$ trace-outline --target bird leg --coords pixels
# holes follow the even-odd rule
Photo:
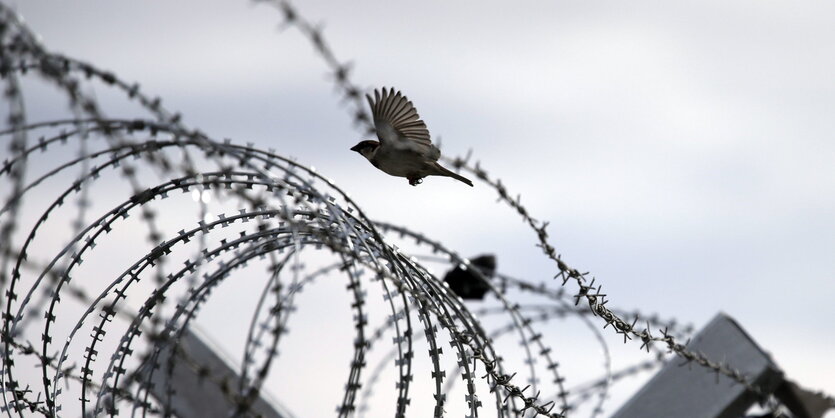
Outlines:
[[[417,185],[422,183],[423,182],[422,178],[415,178],[409,177],[408,180],[409,180],[409,184],[413,186],[417,186]]]

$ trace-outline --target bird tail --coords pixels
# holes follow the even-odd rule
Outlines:
[[[446,176],[453,178],[462,182],[473,188],[473,183],[468,179],[464,177],[445,168],[439,164],[435,163],[436,167],[439,171],[439,175]]]

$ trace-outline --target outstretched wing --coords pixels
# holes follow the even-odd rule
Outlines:
[[[420,118],[413,104],[401,92],[383,87],[381,93],[375,89],[373,100],[370,95],[366,95],[368,101],[371,108],[377,135],[382,146],[391,146],[403,149],[411,149],[432,160],[437,160],[440,154],[439,150],[431,143],[429,132],[425,124]]]

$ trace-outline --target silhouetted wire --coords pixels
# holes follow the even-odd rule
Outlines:
[[[693,329],[649,315],[609,308],[601,284],[563,261],[549,241],[545,223],[534,218],[500,181],[489,176],[478,162],[470,166],[471,156],[445,159],[456,169],[468,171],[495,191],[534,231],[543,254],[555,263],[558,287],[498,274],[493,280],[472,269],[500,305],[475,312],[422,264],[390,243],[390,239],[407,238],[454,266],[468,267],[470,262],[438,241],[398,225],[371,221],[343,189],[313,170],[270,151],[217,139],[183,124],[179,114],[163,108],[162,103],[113,73],[77,59],[49,52],[10,7],[0,3],[0,71],[5,83],[4,97],[9,106],[8,126],[0,135],[9,138],[10,155],[0,168],[0,176],[12,184],[0,210],[0,283],[3,287],[3,329],[2,411],[13,417],[35,412],[52,417],[65,409],[64,392],[78,392],[80,415],[117,415],[127,407],[135,415],[170,415],[175,400],[174,369],[184,366],[221,391],[235,417],[249,414],[274,368],[299,293],[324,275],[344,275],[353,315],[354,340],[347,382],[336,410],[340,417],[366,413],[372,406],[372,389],[393,358],[396,372],[395,416],[406,416],[413,397],[415,343],[428,347],[435,417],[443,416],[457,377],[464,381],[467,414],[477,417],[482,406],[478,391],[489,390],[498,416],[542,415],[559,418],[596,397],[591,416],[601,415],[612,383],[659,365],[666,351],[726,376],[764,399],[762,391],[731,365],[710,359],[679,344]],[[237,381],[218,375],[180,347],[183,336],[218,286],[236,272],[251,270],[261,259],[269,263],[268,273],[249,322]],[[568,390],[552,349],[535,326],[566,315],[579,318],[603,349],[603,375]],[[341,99],[347,101],[357,127],[373,131],[359,88],[350,81],[350,65],[337,59],[318,26],[309,22],[286,0],[262,0],[280,10],[284,27],[293,26],[306,36],[331,73]],[[151,250],[99,285],[72,280],[85,259],[95,258],[113,230],[124,231],[138,215]],[[19,78],[34,76],[52,85],[68,99],[73,118],[28,123]],[[111,87],[139,105],[154,119],[109,119],[95,99],[82,91],[79,76]],[[605,339],[594,316],[627,340],[636,339],[654,358],[613,372]],[[173,235],[165,233],[155,207],[189,193],[196,196],[199,218]],[[77,200],[68,240],[60,242],[57,253],[42,252],[37,241],[70,198]],[[35,222],[16,244],[25,196],[35,195],[49,182],[63,183],[58,194],[51,192],[45,211],[30,214]],[[493,342],[514,333],[519,340],[527,382],[518,384]],[[129,198],[113,197],[97,218],[89,213],[93,190],[104,178],[117,179],[128,186]],[[41,153],[71,144],[79,145],[73,156],[27,180],[30,164]],[[371,333],[368,288],[378,284],[388,317]],[[393,345],[370,373],[364,372],[374,346],[391,334]],[[301,255],[322,249],[339,261],[323,266],[306,267]],[[239,205],[236,211],[210,215],[203,194],[210,193],[225,203]],[[136,310],[126,300],[152,277],[153,289]],[[520,305],[511,299],[512,292],[529,293],[545,299],[541,305]],[[34,384],[19,369],[24,359],[36,362],[41,380]],[[59,309],[62,298],[78,302],[85,312],[75,319]],[[152,170],[164,180],[147,187],[139,172]],[[551,393],[541,394],[539,375],[549,375]],[[510,321],[497,328],[484,321],[495,314]],[[181,267],[166,264],[176,256],[185,258]],[[564,290],[569,281],[578,289],[571,296]],[[451,357],[457,366],[447,369],[442,362]],[[46,131],[34,144],[28,136]],[[440,329],[450,334],[447,343],[438,333]],[[83,354],[75,355],[77,345],[83,344]],[[448,342],[455,354],[442,351]],[[546,367],[535,367],[540,358]]]

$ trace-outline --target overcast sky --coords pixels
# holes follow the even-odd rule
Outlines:
[[[335,2],[308,0],[297,4],[300,14],[323,25],[325,37],[340,60],[353,62],[353,80],[364,87],[395,86],[410,97],[447,156],[463,155],[470,149],[485,168],[518,194],[537,219],[549,220],[553,244],[569,263],[596,276],[616,306],[661,314],[701,326],[720,310],[729,313],[768,351],[791,378],[809,387],[835,393],[835,324],[835,104],[835,2],[748,1],[450,2]],[[535,246],[535,235],[481,183],[472,189],[446,178],[430,178],[418,187],[410,187],[405,179],[385,176],[349,149],[363,136],[351,125],[350,112],[338,99],[323,62],[294,27],[279,31],[280,14],[271,7],[240,1],[25,1],[12,2],[50,49],[92,62],[135,82],[184,115],[184,122],[214,136],[271,148],[317,168],[351,194],[371,217],[409,226],[443,242],[463,254],[496,252],[502,272],[545,282],[554,271]],[[57,106],[39,90],[27,97],[31,120],[50,119]],[[104,106],[112,116],[135,115],[132,106]],[[96,95],[106,102],[108,93],[96,90]]]

